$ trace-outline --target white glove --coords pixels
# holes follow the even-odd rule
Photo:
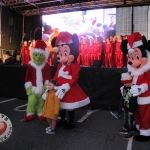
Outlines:
[[[48,90],[48,87],[42,96],[42,99],[45,100],[46,100],[46,94]]]
[[[130,91],[133,96],[138,96],[143,93],[147,91],[148,89],[148,85],[146,84],[143,84],[139,85],[135,85],[131,86],[131,87]]]
[[[65,93],[69,91],[70,87],[68,83],[64,84],[62,86],[58,86],[53,89],[57,90],[56,94],[55,95],[60,99],[62,99],[64,97]]]
[[[123,97],[123,91],[124,87],[123,85],[120,89],[120,90]]]

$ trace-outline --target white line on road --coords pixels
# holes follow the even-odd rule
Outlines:
[[[28,105],[26,104],[22,105],[19,106],[14,108],[14,112],[15,111],[25,112],[27,110],[20,110],[18,109],[26,106]]]
[[[86,119],[93,113],[98,111],[100,110],[91,110],[93,111],[89,110],[88,110],[86,114],[80,119],[76,122],[82,123],[80,122],[82,122]]]
[[[18,98],[12,98],[14,99],[10,99],[2,101],[0,103],[4,103],[10,101],[16,100]]]
[[[131,139],[133,138],[129,139],[127,147],[127,150],[132,150],[132,145],[133,139]]]

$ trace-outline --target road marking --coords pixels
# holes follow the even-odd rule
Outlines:
[[[0,103],[4,103],[10,101],[16,100],[18,98],[12,98],[14,99],[10,99],[3,101],[0,102]]]
[[[25,112],[27,110],[20,110],[18,109],[26,106],[28,105],[26,104],[22,105],[19,106],[14,108],[14,111]]]
[[[90,116],[91,114],[96,112],[100,110],[94,110],[90,111],[92,110],[88,110],[86,114],[80,119],[76,122],[82,123],[80,122],[82,122]]]
[[[132,145],[133,139],[131,139],[133,138],[129,139],[127,147],[127,150],[132,150]]]

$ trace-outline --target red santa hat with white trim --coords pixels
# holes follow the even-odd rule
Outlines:
[[[58,47],[57,46],[65,44],[69,44],[73,43],[72,36],[73,35],[68,32],[60,32],[58,36],[57,37],[53,39],[51,44],[54,50],[58,50]]]
[[[43,54],[47,59],[49,55],[49,51],[46,44],[43,40],[37,40],[35,44],[35,46],[31,53],[32,55],[35,51],[36,52],[40,53]]]
[[[123,40],[120,47],[124,54],[134,53],[132,52],[134,52],[134,48],[138,48],[140,49],[142,53],[142,57],[146,57],[150,58],[150,55],[146,52],[150,52],[150,45],[147,40],[145,36],[143,36],[138,32],[136,32],[132,34],[127,36],[127,39]]]
[[[132,49],[143,45],[142,38],[141,34],[139,32],[135,32],[135,33],[128,36],[127,37],[128,42],[127,46],[128,50],[128,53],[133,53],[134,51],[134,49]]]
[[[123,84],[132,83],[133,78],[131,76],[128,72],[126,73],[122,73],[121,78],[121,83]]]

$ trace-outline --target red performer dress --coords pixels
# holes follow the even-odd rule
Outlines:
[[[82,58],[82,65],[87,65],[86,59],[86,55],[88,46],[85,42],[84,44],[81,44],[81,48]]]
[[[120,48],[121,42],[117,42],[116,45],[115,57],[116,63],[115,63],[117,68],[122,68],[124,64],[124,55]]]
[[[112,56],[112,64],[114,68],[116,65],[115,55],[116,49],[116,42],[112,42],[113,47]]]
[[[101,60],[102,46],[100,43],[94,43],[94,60]]]
[[[105,67],[109,67],[112,68],[112,56],[113,48],[112,43],[108,43],[110,44],[106,43],[105,46],[106,47],[105,50]]]
[[[30,51],[28,45],[23,45],[21,49],[22,59],[22,63],[23,65],[27,65],[30,60]]]
[[[70,89],[65,95],[61,101],[61,103],[60,108],[65,109],[73,109],[81,107],[86,105],[90,103],[90,101],[86,94],[85,94],[77,83],[79,75],[80,70],[80,66],[76,63],[73,63],[69,65],[68,64],[66,65],[59,63],[54,79],[58,82],[59,87],[60,86],[64,84],[68,83],[71,88]],[[66,75],[66,70],[69,73],[67,74]]]
[[[79,54],[77,60],[77,62],[80,66],[82,63],[82,57],[81,48],[81,44],[80,42],[79,50]]]
[[[87,63],[88,61],[88,66],[92,66],[93,65],[94,55],[94,45],[93,44],[88,46],[88,51],[87,49],[88,53],[87,51],[88,54],[88,56]]]
[[[143,93],[138,96],[137,101],[138,105],[138,109],[134,116],[134,121],[135,119],[136,126],[140,131],[140,135],[149,136],[150,136],[150,63],[148,63],[141,68],[137,70],[134,68],[128,65],[128,71],[132,73],[131,74],[133,77],[133,84],[136,85],[140,85],[138,86],[145,84],[147,85],[147,89],[146,92]]]

